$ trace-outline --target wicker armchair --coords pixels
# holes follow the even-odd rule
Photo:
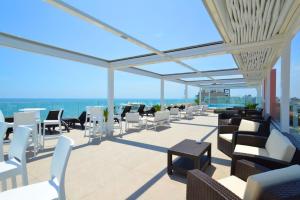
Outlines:
[[[237,161],[243,159],[260,164],[261,165],[270,169],[277,169],[289,166],[293,164],[300,164],[300,143],[298,137],[291,134],[281,133],[283,135],[288,139],[295,148],[295,151],[290,161],[275,158],[269,155],[260,154],[262,155],[260,155],[256,153],[252,154],[253,153],[244,153],[236,151],[236,147],[232,154],[231,171],[232,175],[235,172],[236,166]],[[254,135],[239,134],[235,134],[233,140],[233,146],[240,145],[261,148],[259,149],[263,151],[264,148],[266,148],[266,144],[268,140],[268,138],[262,136]],[[277,146],[274,143],[274,147],[278,149],[281,145]],[[274,131],[273,129],[272,132]]]
[[[233,135],[236,134],[244,134],[257,135],[265,137],[268,137],[270,133],[270,129],[271,117],[266,115],[266,119],[262,120],[258,120],[249,118],[249,120],[254,121],[260,123],[259,127],[257,132],[247,131],[238,131],[240,123],[242,119],[243,118],[237,117],[235,117],[231,118],[231,124],[229,125],[219,126],[218,129],[218,140],[217,138],[218,144],[218,149],[231,158],[234,146],[232,145]]]
[[[249,176],[246,182],[237,176],[232,176],[216,181],[204,173],[199,170],[193,170],[188,172],[187,179],[187,187],[186,200],[238,200],[242,199],[253,200],[257,200],[270,199],[274,200],[285,199],[300,199],[300,192],[299,188],[300,184],[300,165],[295,165],[282,169],[269,171]]]

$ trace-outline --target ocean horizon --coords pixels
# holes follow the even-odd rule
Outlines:
[[[13,113],[17,112],[23,108],[45,108],[46,110],[41,112],[41,118],[44,119],[47,115],[49,110],[61,109],[65,110],[64,111],[63,117],[78,117],[86,108],[86,106],[107,106],[107,98],[0,98],[0,109],[3,113],[5,117],[13,116]],[[116,107],[130,103],[139,103],[144,104],[147,106],[152,106],[160,103],[160,98],[117,98],[113,101]],[[170,98],[171,99],[165,99],[165,104],[167,105],[185,103],[190,103],[194,102],[194,98],[183,99],[183,98],[174,99]]]

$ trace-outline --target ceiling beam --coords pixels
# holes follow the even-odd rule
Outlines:
[[[254,85],[243,83],[241,84],[228,84],[212,85],[199,85],[199,87],[206,89],[206,88],[209,89],[230,89],[237,88],[235,89],[244,88],[254,88],[258,85],[256,83],[255,85],[253,84]]]
[[[238,69],[234,69],[235,68],[231,69],[217,70],[207,71],[203,71],[200,73],[195,72],[183,73],[171,74],[163,75],[164,79],[167,80],[177,79],[186,78],[195,78],[199,77],[216,76],[223,76],[238,75],[242,75],[241,73]]]
[[[258,49],[272,47],[276,48],[277,44],[279,46],[283,42],[283,38],[272,39],[258,42],[254,42],[243,44],[237,45],[231,44],[219,43],[208,45],[191,47],[191,48],[187,47],[181,50],[176,50],[165,53],[170,56],[179,60],[192,59],[210,56],[221,55],[230,53],[234,54],[245,51],[249,52],[254,51]],[[125,60],[110,61],[111,66],[117,69],[131,67],[136,66],[140,66],[171,61],[165,58],[158,55],[143,55],[131,58],[128,58]]]
[[[78,62],[94,65],[100,66],[105,68],[109,68],[109,64],[106,60],[73,51],[68,50],[53,46],[26,39],[22,38],[12,35],[1,32],[0,33],[0,46],[4,46],[17,49],[31,52],[46,55],[60,58]]]
[[[154,53],[160,57],[161,57],[169,61],[172,61],[176,63],[193,71],[198,71],[198,70],[187,64],[165,53],[146,43],[141,41],[126,33],[98,19],[64,2],[60,0],[47,0],[47,2],[60,9],[70,14],[80,18],[87,22],[92,24],[125,40],[126,40],[131,43],[147,50]]]
[[[202,84],[206,85],[204,84],[220,84],[235,83],[246,83],[246,79],[242,78],[237,78],[235,79],[222,79],[216,80],[218,79],[212,80],[204,80],[190,81],[186,81],[189,83]]]

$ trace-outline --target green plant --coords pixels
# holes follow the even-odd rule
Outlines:
[[[103,112],[104,118],[106,123],[108,121],[108,117],[109,113],[108,108],[105,108]]]
[[[198,106],[200,103],[199,98],[195,98],[197,99],[194,99],[194,101]]]
[[[247,103],[246,106],[248,109],[256,109],[256,108],[258,104],[254,103]]]
[[[156,111],[161,111],[161,105],[157,104],[152,107],[154,107]]]

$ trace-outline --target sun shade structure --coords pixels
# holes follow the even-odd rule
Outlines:
[[[300,1],[296,0],[291,0],[287,1],[281,0],[251,0],[247,1],[235,0],[202,0],[208,11],[223,40],[219,41],[173,49],[165,50],[161,50],[138,39],[133,36],[94,17],[60,0],[47,0],[46,2],[55,7],[88,23],[116,36],[149,52],[148,54],[138,55],[119,59],[109,60],[85,54],[16,36],[8,33],[4,33],[0,32],[0,45],[36,53],[84,63],[108,69],[108,106],[110,111],[113,111],[114,86],[114,71],[117,70],[134,74],[156,78],[161,80],[161,103],[164,102],[164,80],[185,84],[185,94],[187,94],[187,86],[189,85],[201,88],[237,88],[250,87],[257,88],[259,94],[261,92],[262,80],[268,80],[268,73],[281,55],[286,55],[286,59],[282,62],[288,65],[289,52],[282,52],[290,45],[290,41],[300,28]],[[201,71],[197,69],[197,67],[187,63],[187,60],[196,59],[225,54],[231,54],[235,61],[237,68],[221,69],[217,70]],[[170,62],[174,63],[189,71],[184,73],[175,73],[171,71],[167,74],[157,73],[147,70],[147,66],[153,64],[165,63]],[[222,78],[225,76],[235,76],[240,74],[240,78]],[[268,91],[269,87],[268,82],[266,82],[266,97],[268,97]],[[108,118],[112,121],[112,115]],[[194,80],[187,80],[190,78],[194,78]]]

